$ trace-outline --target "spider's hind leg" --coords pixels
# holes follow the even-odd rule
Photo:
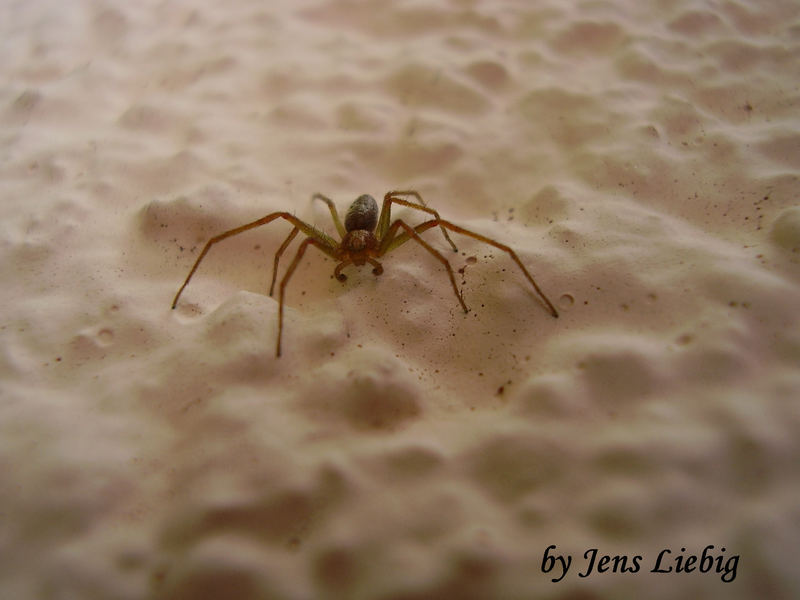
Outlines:
[[[346,234],[346,230],[342,223],[335,205],[331,199],[320,193],[316,193],[312,195],[312,200],[319,200],[325,203],[328,207],[335,226],[341,238],[344,238]]]
[[[465,314],[469,312],[463,297],[463,292],[458,289],[450,263],[444,256],[419,236],[419,232],[439,224],[439,219],[428,221],[417,227],[413,228],[400,219],[398,219],[388,228],[386,237],[383,240],[378,252],[378,256],[382,256],[406,241],[413,239],[440,261],[445,268],[455,294]],[[396,232],[401,228],[406,232],[395,238]]]

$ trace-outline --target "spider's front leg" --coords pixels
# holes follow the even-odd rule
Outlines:
[[[557,310],[538,285],[532,276],[512,248],[493,239],[449,222],[439,219],[438,225],[460,234],[470,237],[494,247],[507,253],[518,266],[528,281],[545,304],[551,315],[555,318],[559,317]],[[429,226],[436,226],[436,222]],[[424,223],[423,226],[428,224]]]
[[[514,250],[508,246],[488,237],[441,219],[433,219],[416,226],[413,230],[397,235],[388,236],[381,243],[380,256],[395,249],[412,238],[417,239],[420,234],[434,227],[442,227],[488,244],[507,253],[510,257],[519,267],[524,275],[541,299],[552,316],[558,318],[558,312],[523,264]]]
[[[281,342],[282,338],[285,289],[295,270],[309,245],[314,245],[327,255],[335,259],[337,258],[336,250],[325,242],[315,237],[308,237],[301,243],[293,260],[282,279],[279,288],[278,328],[276,348],[276,357],[281,357]]]
[[[311,201],[319,200],[325,203],[328,207],[335,226],[341,238],[345,238],[346,232],[340,218],[336,207],[332,200],[326,196],[320,193],[316,193],[311,196]],[[281,256],[298,232],[296,227],[287,237],[276,253],[274,259],[273,270],[269,295],[272,296],[274,291],[274,287],[276,280],[278,266]],[[326,241],[329,245],[334,241],[329,238]],[[345,281],[346,275],[342,279],[337,276],[340,281]]]
[[[470,312],[464,301],[462,292],[458,289],[452,269],[448,260],[439,252],[422,239],[418,234],[417,230],[421,227],[413,228],[398,218],[389,228],[386,235],[382,240],[377,255],[380,257],[401,244],[393,244],[397,231],[402,228],[405,232],[402,236],[402,242],[413,239],[422,246],[438,260],[442,263],[446,270],[455,294],[461,306],[465,313]],[[435,226],[439,220],[438,219],[421,224],[429,226],[425,229],[429,228],[431,222]]]
[[[244,232],[267,224],[279,218],[283,218],[293,224],[295,229],[284,242],[278,252],[274,266],[277,267],[277,260],[282,252],[296,234],[296,230],[300,230],[307,235],[316,239],[322,244],[331,249],[337,247],[337,243],[329,236],[287,212],[275,212],[241,226],[231,229],[209,239],[194,264],[182,285],[174,297],[171,308],[175,309],[182,293],[202,261],[213,245],[228,238]]]
[[[195,262],[181,287],[180,287],[173,300],[171,307],[174,310],[183,291],[186,287],[202,261],[213,245],[228,238],[244,232],[267,224],[278,218],[282,218],[289,221],[294,225],[296,229],[300,229],[310,234],[314,231],[313,228],[298,219],[289,213],[285,212],[275,212],[241,226],[226,231],[208,240]]]
[[[380,240],[384,240],[386,236],[393,237],[397,230],[390,232],[391,210],[391,204],[397,204],[405,206],[428,213],[439,221],[440,217],[437,211],[426,206],[425,202],[417,191],[409,190],[405,191],[390,191],[385,195],[377,228],[377,235]],[[441,226],[442,233],[454,252],[457,252],[457,248],[451,239],[445,228]],[[411,196],[417,199],[419,202],[413,202],[397,197],[399,196]]]

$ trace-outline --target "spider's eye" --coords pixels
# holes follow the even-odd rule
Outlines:
[[[378,207],[375,199],[371,196],[366,194],[359,197],[352,203],[347,212],[345,219],[345,229],[348,231],[361,230],[374,231],[377,224],[378,216]]]

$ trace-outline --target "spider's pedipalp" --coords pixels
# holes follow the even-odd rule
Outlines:
[[[338,281],[343,282],[347,281],[347,276],[341,272],[345,267],[356,263],[352,260],[346,259],[337,265],[334,270],[334,276]],[[383,272],[383,266],[377,261],[371,258],[366,258],[364,262],[369,262],[373,267],[372,273],[377,276],[381,275]]]
[[[341,272],[343,268],[353,263],[352,261],[346,260],[341,262],[335,267],[334,271],[334,275],[337,280],[341,282],[345,282],[347,280],[347,276]]]
[[[368,261],[373,267],[372,273],[376,276],[380,276],[383,272],[383,268],[381,264],[377,260],[367,258]]]

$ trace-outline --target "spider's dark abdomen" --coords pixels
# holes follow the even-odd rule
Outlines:
[[[351,205],[346,213],[345,222],[345,228],[347,232],[358,230],[374,231],[378,220],[378,207],[375,199],[371,196],[366,194],[357,198]]]

